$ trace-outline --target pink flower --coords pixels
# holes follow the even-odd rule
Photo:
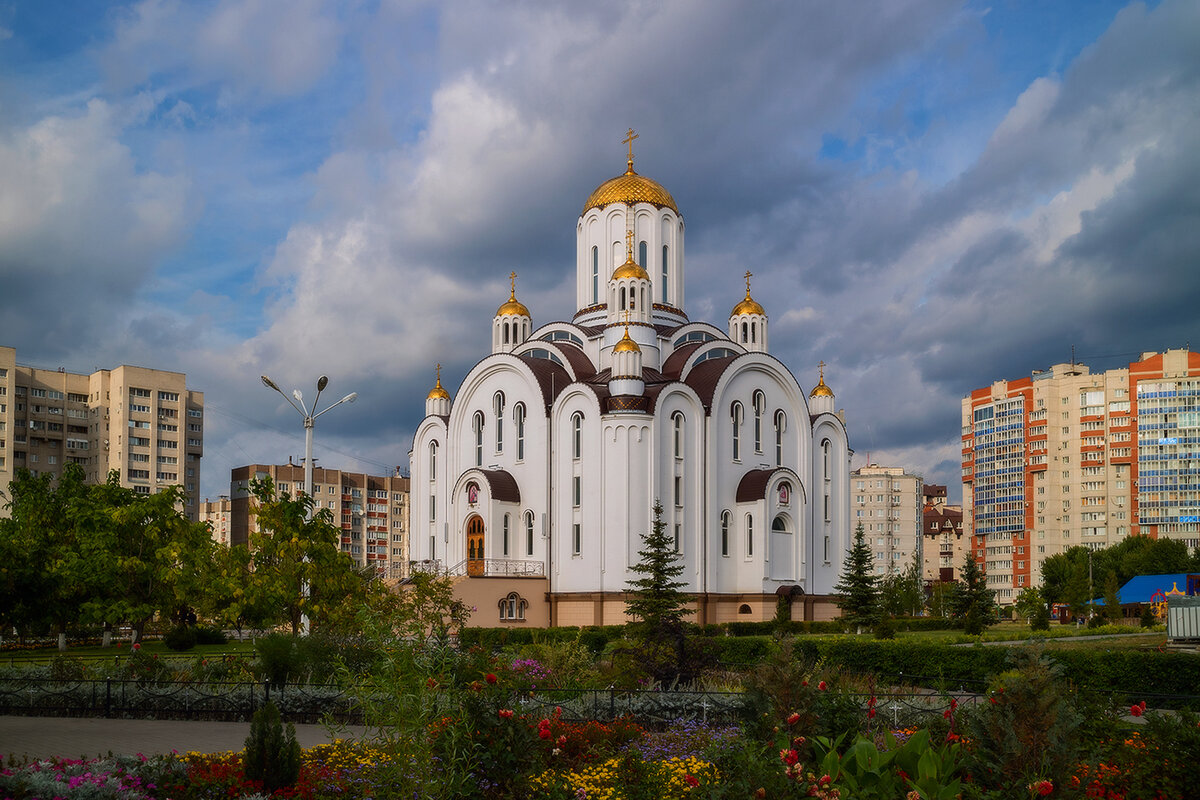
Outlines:
[[[564,735],[560,735],[557,740],[557,744],[561,747],[565,745],[567,741],[567,737]]]
[[[502,709],[497,713],[501,719],[511,719],[515,713],[511,709]]]
[[[824,691],[828,689],[827,683],[823,680],[819,682],[818,687],[819,690]]]

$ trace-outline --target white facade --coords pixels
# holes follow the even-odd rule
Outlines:
[[[845,425],[823,380],[808,397],[788,368],[766,350],[767,315],[748,293],[730,316],[728,331],[747,331],[754,341],[737,342],[715,325],[689,321],[683,309],[684,223],[666,189],[634,172],[631,157],[627,173],[603,184],[589,199],[577,225],[577,311],[572,320],[533,327],[530,312],[512,294],[494,318],[492,352],[471,369],[452,398],[437,382],[411,450],[411,557],[464,576],[541,575],[547,580],[553,623],[576,624],[569,614],[553,612],[554,599],[585,594],[621,600],[657,500],[685,564],[686,590],[696,594],[702,618],[706,609],[734,597],[740,609],[768,607],[763,598],[780,593],[827,595],[836,582],[850,534],[849,451]]]

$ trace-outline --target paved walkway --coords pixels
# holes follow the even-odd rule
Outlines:
[[[0,715],[0,757],[7,755],[41,758],[54,756],[73,757],[91,757],[109,754],[161,754],[193,751],[206,753],[242,749],[250,728],[250,722],[219,722],[8,716]],[[330,733],[321,725],[299,724],[295,726],[298,743],[305,748],[331,741]],[[354,738],[364,735],[361,727],[353,726],[338,734],[339,738]]]

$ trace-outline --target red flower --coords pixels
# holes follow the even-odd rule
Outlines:
[[[958,701],[956,699],[952,698],[951,697],[950,706],[951,710],[955,710],[956,709],[958,705]]]
[[[869,699],[868,703],[869,707],[875,707],[877,703],[876,697],[872,696]]]
[[[819,682],[818,687],[819,690],[823,691],[827,690],[827,683],[823,680]]]
[[[780,756],[782,761],[789,766],[791,766],[797,763],[799,759],[799,755],[797,751],[793,749],[780,750]]]
[[[820,785],[826,785],[832,782],[831,776],[827,774],[823,774],[819,781]]]
[[[802,683],[803,686],[808,686],[808,682],[807,680],[803,680]]]
[[[686,774],[684,777],[684,781],[691,787],[695,787],[699,786],[699,781],[694,775],[690,774]]]
[[[502,709],[497,713],[501,719],[510,719],[513,717],[514,713],[511,709]]]
[[[1135,717],[1141,717],[1145,713],[1146,707],[1145,701],[1143,701],[1139,704],[1132,704],[1130,711],[1131,715]]]
[[[1030,785],[1030,790],[1042,796],[1048,796],[1053,792],[1054,788],[1053,783],[1049,780],[1043,780]]]
[[[553,736],[548,728],[541,728],[538,733],[539,737],[544,740],[550,739]]]
[[[557,740],[557,743],[559,747],[565,746],[567,742],[567,737],[564,735],[560,735]]]
[[[800,719],[800,715],[794,711],[787,719],[787,723],[790,725],[795,725]]]
[[[869,718],[874,718],[876,715],[876,710],[874,707],[870,707],[868,713]]]
[[[952,717],[952,711],[951,709],[947,709],[943,714],[944,718],[949,719]]]
[[[900,777],[902,781],[907,781],[909,778],[908,774],[902,769],[898,769],[897,772],[898,776]]]
[[[140,642],[139,644],[135,642],[132,646],[133,651],[134,650],[140,650],[141,648]]]
[[[486,682],[493,685],[497,683],[498,679],[496,675],[492,673],[487,673],[485,677]]]

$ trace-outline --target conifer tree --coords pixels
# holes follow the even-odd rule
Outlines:
[[[965,632],[970,635],[980,635],[986,626],[992,623],[995,610],[994,592],[987,588],[985,574],[980,569],[973,553],[967,551],[961,573],[961,584],[955,600],[955,615],[963,618]]]
[[[625,613],[634,620],[629,624],[632,637],[644,647],[648,656],[654,645],[668,645],[673,653],[672,664],[661,664],[658,677],[677,676],[686,651],[686,631],[684,621],[692,612],[687,606],[690,598],[681,590],[686,584],[678,579],[684,570],[679,554],[662,518],[662,505],[656,500],[653,510],[653,522],[651,531],[642,537],[643,546],[639,553],[639,562],[631,566],[631,570],[640,576],[627,582],[630,593]]]
[[[834,589],[843,618],[856,627],[857,633],[861,634],[863,627],[873,625],[879,617],[879,600],[876,579],[872,571],[872,553],[864,538],[864,530],[861,521],[856,527],[853,544],[848,551],[839,580]]]

